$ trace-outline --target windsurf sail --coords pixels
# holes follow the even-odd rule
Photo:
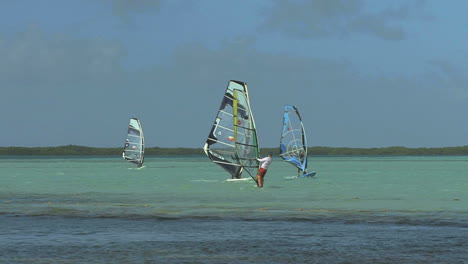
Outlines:
[[[122,157],[126,160],[132,163],[137,164],[138,168],[142,166],[144,161],[144,137],[142,127],[139,119],[135,118],[131,118],[129,123],[128,128],[127,136],[125,140],[124,151],[123,149]]]
[[[280,143],[280,155],[282,159],[290,163],[298,169],[298,177],[314,176],[316,172],[307,173],[307,145],[305,129],[299,112],[296,106],[286,105],[284,108],[282,133]]]
[[[254,121],[250,106],[247,84],[243,82],[231,80],[228,85],[213,125],[204,146],[204,150],[207,156],[215,163],[230,173],[232,179],[242,179],[242,172],[246,171],[255,181],[259,163],[257,159],[259,155],[257,135]]]

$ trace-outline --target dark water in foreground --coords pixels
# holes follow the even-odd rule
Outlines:
[[[366,223],[293,221],[237,220],[185,220],[90,218],[38,217],[1,217],[2,226],[7,225],[10,230],[2,227],[1,232],[2,239],[0,243],[2,254],[0,258],[1,263],[466,263],[468,255],[467,227]]]
[[[253,182],[224,182],[225,172],[202,157],[147,159],[146,168],[138,170],[118,159],[93,158],[71,159],[0,159],[0,263],[468,263],[468,157],[320,158],[311,160],[318,173],[314,179],[291,179],[294,169],[276,159],[266,177],[265,188],[256,189]]]

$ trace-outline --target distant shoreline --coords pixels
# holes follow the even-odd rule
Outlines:
[[[319,147],[308,147],[308,154],[311,156],[441,156],[461,156],[468,155],[468,146],[429,148],[410,148],[397,146],[393,147],[371,148],[326,147]],[[122,152],[123,148],[100,148],[72,145],[67,146],[47,147],[0,147],[0,156],[120,156]],[[168,148],[150,147],[145,149],[145,156],[173,156],[196,155],[204,155],[203,148]],[[279,148],[261,148],[261,155],[271,152],[274,154],[279,154]]]

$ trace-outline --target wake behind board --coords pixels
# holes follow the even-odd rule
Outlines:
[[[140,170],[144,168],[146,168],[146,166],[141,166],[143,167],[127,168],[130,170]]]
[[[225,181],[230,182],[242,182],[253,181],[253,179],[251,178],[241,178],[239,179],[236,178],[232,179],[228,179]]]

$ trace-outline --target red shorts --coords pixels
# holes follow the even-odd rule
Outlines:
[[[258,176],[263,177],[264,177],[267,171],[267,169],[261,168],[260,168],[258,172]]]

